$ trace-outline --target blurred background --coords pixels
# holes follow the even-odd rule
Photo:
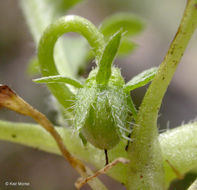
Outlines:
[[[139,46],[132,54],[126,57],[117,59],[115,64],[121,67],[122,75],[128,80],[140,72],[153,66],[158,66],[162,61],[175,34],[179,24],[187,0],[127,0],[85,0],[69,11],[69,14],[76,14],[87,18],[98,26],[101,21],[106,17],[114,13],[123,12],[133,12],[142,18],[146,24],[146,28],[141,34],[133,39]],[[37,51],[19,5],[19,1],[7,0],[0,0],[0,83],[9,85],[12,88],[22,97],[32,105],[45,114],[50,118],[56,114],[55,108],[48,104],[49,91],[42,86],[33,83],[31,78],[27,72],[27,64],[32,57]],[[17,187],[14,189],[41,190],[53,190],[74,189],[74,182],[77,177],[77,175],[65,161],[61,157],[29,148],[19,145],[6,142],[0,141],[0,190],[12,188],[14,187],[5,187],[4,181],[16,181],[31,182],[30,186],[21,188]],[[179,66],[162,104],[158,124],[161,130],[165,129],[168,127],[172,128],[195,119],[197,112],[197,100],[196,96],[197,92],[197,53],[197,31],[193,37]],[[4,109],[0,111],[0,118],[8,121],[33,122],[27,118]],[[133,91],[132,96],[136,105],[139,105],[147,86]],[[101,177],[111,189],[118,190],[125,189],[122,185],[115,182],[107,177]],[[187,184],[182,185],[177,189],[184,189]],[[188,174],[190,180],[194,175]],[[175,190],[175,185],[170,188]],[[84,186],[84,190],[89,188]]]

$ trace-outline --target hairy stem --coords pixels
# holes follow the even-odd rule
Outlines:
[[[164,172],[163,168],[161,152],[160,147],[158,140],[157,121],[158,116],[158,112],[160,108],[163,97],[172,78],[175,72],[179,62],[183,54],[192,35],[196,28],[197,24],[197,0],[188,0],[186,8],[177,33],[163,62],[160,66],[158,72],[155,77],[152,83],[148,89],[139,110],[137,118],[137,124],[132,133],[132,137],[134,141],[129,148],[130,159],[131,159],[129,170],[128,189],[131,190],[137,190],[141,189],[146,190],[152,189],[150,190],[165,189],[164,180]]]
[[[165,181],[169,184],[176,176],[172,169],[166,161],[167,160],[176,168],[178,169],[181,174],[184,174],[190,170],[197,167],[197,148],[196,150],[197,142],[197,123],[195,122],[168,131],[159,135],[159,142],[161,146],[162,154],[163,158],[163,162],[166,173]],[[34,124],[21,123],[17,123],[5,121],[0,121],[0,139],[3,140],[15,143],[17,143],[44,151],[61,155],[61,153],[51,135],[38,125]],[[68,128],[56,127],[57,131],[63,139],[64,143],[68,150],[72,154],[85,161],[92,164],[97,168],[102,168],[105,162],[103,151],[96,148],[92,146],[88,143],[86,147],[82,143],[77,134],[73,133],[73,131]],[[126,183],[128,174],[126,165],[119,165],[111,169],[108,174],[114,178],[122,183]],[[109,151],[109,157],[111,161],[118,157],[128,158],[126,151],[124,149],[127,142],[122,142],[114,148],[114,150]]]
[[[50,25],[45,31],[42,36],[40,40],[38,51],[38,54],[39,62],[43,76],[49,76],[58,75],[59,73],[56,67],[54,60],[53,53],[55,44],[58,38],[65,33],[70,32],[76,32],[82,35],[86,38],[93,49],[95,53],[96,58],[96,62],[98,63],[101,57],[104,47],[104,40],[103,36],[97,29],[94,25],[87,20],[81,17],[77,16],[71,16],[66,16],[57,20],[55,23]],[[68,92],[68,90],[65,85],[59,84],[48,84],[48,86],[59,101],[65,108],[67,108],[72,105],[70,100],[72,97],[71,93]]]

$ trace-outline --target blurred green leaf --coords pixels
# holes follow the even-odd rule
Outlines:
[[[100,30],[106,38],[107,37],[111,36],[114,33],[121,29],[125,32],[125,36],[131,36],[135,35],[139,33],[143,30],[144,26],[142,20],[135,15],[130,13],[117,13],[119,14],[115,14],[109,17],[104,20],[100,27]]]
[[[125,38],[124,37],[122,41],[121,39],[121,43],[118,51],[118,55],[120,56],[124,56],[129,54],[134,50],[136,49],[138,45],[135,43]]]
[[[143,86],[150,82],[152,79],[153,81],[153,79],[157,72],[158,68],[155,67],[147,70],[146,70],[132,78],[124,87],[124,90],[129,92],[130,91]]]
[[[109,17],[104,20],[100,27],[100,30],[103,34],[104,35],[106,40],[114,33],[119,30],[122,29],[122,30],[124,34],[122,39],[121,42],[118,54],[120,56],[124,56],[130,54],[137,46],[138,45],[128,39],[130,38],[128,37],[133,36],[138,34],[144,29],[144,25],[142,21],[142,20],[135,15],[130,13],[119,13]]]

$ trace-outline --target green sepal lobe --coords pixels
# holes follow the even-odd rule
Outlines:
[[[97,84],[106,85],[107,85],[108,82],[111,75],[111,69],[113,61],[116,55],[120,44],[121,36],[122,32],[120,31],[117,32],[117,33],[113,35],[105,47],[104,51],[102,55],[101,60],[99,64],[99,69],[97,74],[96,79]]]
[[[80,82],[76,80],[69,77],[67,77],[59,75],[55,75],[55,76],[44,77],[32,80],[37,83],[62,83],[64,83],[69,84],[77,88],[82,88],[83,86]]]
[[[137,88],[141,87],[145,85],[151,81],[152,81],[157,72],[158,68],[154,67],[153,68],[146,70],[132,78],[124,87],[124,90],[127,92],[131,91]]]

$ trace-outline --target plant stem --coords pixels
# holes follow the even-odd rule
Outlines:
[[[166,174],[165,180],[168,185],[176,176],[171,167],[167,164],[166,160],[169,160],[171,164],[177,168],[181,174],[184,174],[192,169],[197,167],[197,149],[195,148],[197,145],[197,123],[195,122],[173,129],[159,135],[159,144],[160,142],[163,158],[163,163],[165,168]],[[38,125],[34,124],[22,123],[17,123],[5,121],[0,121],[0,139],[3,140],[15,143],[17,143],[44,151],[61,155],[60,151],[51,135]],[[105,162],[103,151],[100,150],[92,146],[88,143],[85,147],[78,136],[78,134],[73,133],[73,131],[68,128],[56,127],[57,132],[59,133],[63,140],[66,147],[71,154],[93,165],[97,168],[102,168]],[[107,173],[111,176],[122,183],[126,183],[127,179],[127,165],[120,165],[114,167]],[[113,150],[109,151],[110,160],[113,160],[118,157],[128,158],[126,151],[124,150],[126,142],[120,142]]]
[[[150,190],[165,189],[164,180],[164,175],[161,152],[160,147],[158,140],[157,120],[158,116],[158,112],[160,108],[163,97],[172,78],[175,72],[179,62],[183,54],[192,35],[196,28],[197,24],[197,0],[188,0],[186,8],[177,33],[163,62],[160,66],[158,72],[155,77],[152,83],[149,87],[146,93],[139,110],[137,118],[137,124],[132,133],[132,137],[134,141],[129,148],[130,161],[128,184],[128,190],[137,190],[141,189],[146,190],[152,189]]]

